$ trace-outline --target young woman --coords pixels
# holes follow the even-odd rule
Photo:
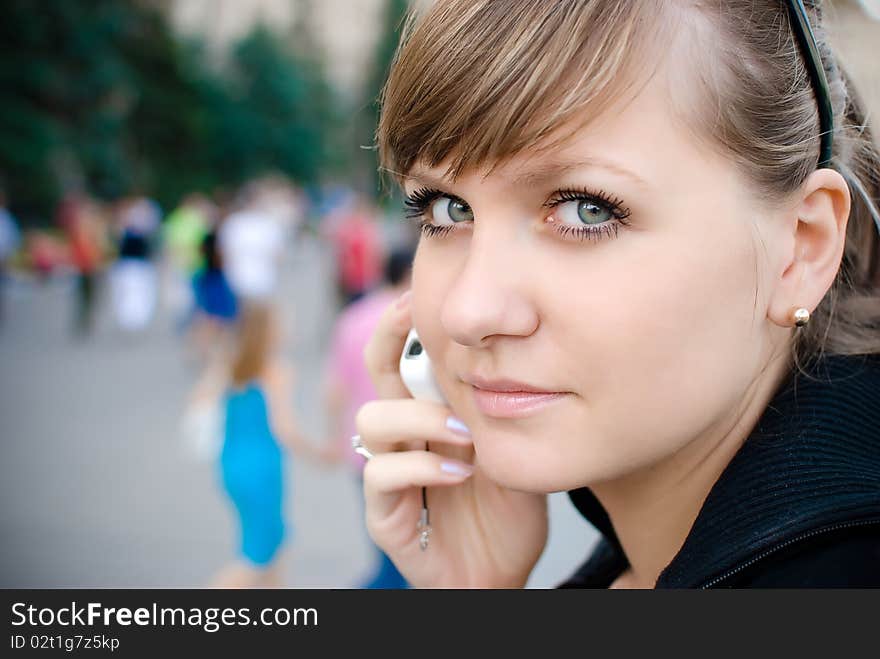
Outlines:
[[[880,159],[850,85],[825,41],[819,6],[797,0],[554,0],[440,0],[411,20],[385,89],[378,138],[382,163],[403,185],[412,217],[424,229],[414,264],[412,292],[388,309],[364,354],[380,397],[359,410],[356,441],[371,456],[364,471],[368,526],[374,539],[416,587],[514,587],[524,585],[547,540],[546,493],[564,490],[605,538],[566,585],[608,587],[880,586],[880,223],[874,203],[880,196]],[[419,333],[449,406],[409,398],[397,372],[398,357],[411,324]],[[419,519],[426,502],[431,530],[422,549]]]

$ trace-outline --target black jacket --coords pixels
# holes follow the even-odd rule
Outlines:
[[[758,587],[880,587],[880,355],[860,357],[827,357],[810,370],[810,378],[795,372],[782,385],[742,447],[710,491],[680,551],[658,577],[657,588]],[[607,587],[628,565],[606,512],[588,488],[569,492],[573,504],[604,536],[586,562],[561,587]]]

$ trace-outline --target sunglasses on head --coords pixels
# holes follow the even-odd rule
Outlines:
[[[815,38],[803,0],[787,0],[787,4],[791,18],[793,29],[807,65],[817,102],[819,113],[821,142],[818,168],[831,166],[833,138],[833,114],[828,83]]]
[[[787,0],[792,26],[805,59],[817,101],[820,123],[820,152],[818,168],[831,167],[833,139],[833,113],[828,82],[814,35],[803,0]],[[862,197],[873,219],[877,229],[880,233],[880,214],[863,185],[848,172],[846,168],[842,168],[841,173],[855,193]]]

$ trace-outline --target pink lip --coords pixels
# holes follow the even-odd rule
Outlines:
[[[510,380],[491,380],[475,377],[467,377],[463,380],[471,385],[475,403],[482,413],[488,416],[498,418],[518,418],[527,416],[556,401],[568,395],[569,392],[550,391],[522,383]]]
[[[538,394],[523,392],[500,392],[480,389],[472,386],[473,395],[477,406],[485,415],[498,418],[517,418],[527,416],[536,412],[540,409],[568,395],[562,392]]]

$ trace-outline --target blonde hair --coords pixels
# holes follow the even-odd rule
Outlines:
[[[234,385],[242,386],[263,375],[268,361],[271,348],[272,314],[271,309],[265,305],[254,303],[248,303],[243,309],[238,323],[237,332],[230,372],[231,379]]]
[[[479,165],[493,166],[525,150],[552,148],[615,102],[635,94],[676,46],[693,49],[687,65],[693,84],[684,93],[688,106],[679,108],[700,136],[730,157],[763,200],[784,199],[797,190],[818,164],[820,147],[820,126],[815,93],[784,0],[560,0],[541,2],[526,0],[438,0],[423,14],[411,12],[381,100],[382,110],[377,131],[380,164],[401,179],[418,162],[434,167],[448,160],[447,175],[453,178]],[[794,361],[799,364],[821,354],[880,354],[880,218],[876,204],[880,197],[880,158],[855,92],[829,48],[818,2],[806,2],[829,83],[834,114],[834,146],[832,166],[847,178],[853,200],[842,263],[832,287],[792,343]]]

